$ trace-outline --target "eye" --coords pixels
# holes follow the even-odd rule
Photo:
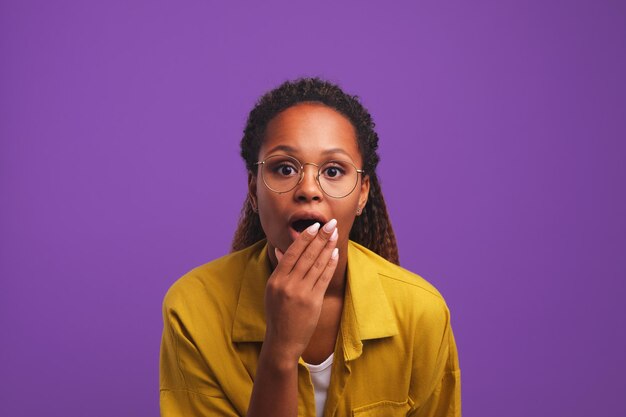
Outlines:
[[[345,175],[345,171],[342,167],[334,165],[329,166],[325,167],[322,173],[326,178],[332,179],[336,179],[344,175]]]
[[[288,163],[283,162],[274,167],[273,171],[277,173],[278,175],[287,177],[297,175],[298,172],[296,168],[292,165]]]
[[[279,167],[279,172],[283,175],[287,176],[292,174],[293,172],[293,167],[286,165],[282,165],[284,166]]]

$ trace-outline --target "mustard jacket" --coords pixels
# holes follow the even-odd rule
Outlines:
[[[328,417],[359,416],[461,416],[460,373],[455,342],[451,328],[449,310],[438,291],[421,277],[391,263],[362,246],[350,241],[348,253],[347,283],[343,310],[324,415]],[[241,251],[230,254],[194,269],[175,282],[166,294],[163,304],[164,325],[160,361],[160,406],[162,417],[221,416],[245,416],[251,395],[258,357],[265,332],[264,299],[265,283],[271,273],[266,241],[261,241]],[[298,370],[298,416],[315,417],[314,389],[306,366],[300,358]]]

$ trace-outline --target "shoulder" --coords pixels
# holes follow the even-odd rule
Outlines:
[[[373,268],[378,275],[381,282],[390,286],[395,286],[413,293],[422,295],[427,298],[443,301],[443,297],[439,291],[429,282],[421,276],[402,267],[392,263],[369,249],[355,242],[349,241],[354,250],[352,253],[357,253],[359,258],[358,262],[365,262],[368,264],[367,268]]]
[[[202,305],[206,307],[216,302],[226,303],[236,301],[244,274],[247,266],[252,259],[264,246],[264,242],[262,241],[240,251],[234,252],[193,268],[175,281],[170,287],[163,298],[163,308],[176,310],[187,309]]]
[[[444,298],[437,288],[420,275],[388,261],[379,255],[363,246],[354,242],[350,242],[353,249],[352,253],[357,254],[359,263],[365,264],[367,268],[376,273],[377,279],[381,286],[391,307],[398,314],[404,315],[408,314],[413,315],[428,316],[442,320],[447,321],[449,316],[449,311]]]

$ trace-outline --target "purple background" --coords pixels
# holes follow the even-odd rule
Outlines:
[[[618,1],[553,1],[407,2],[366,6],[363,2],[271,2],[225,5],[207,1],[125,1],[89,2],[69,1],[3,1],[0,7],[0,187],[0,326],[0,416],[154,416],[158,414],[158,355],[162,325],[161,302],[166,289],[188,269],[227,253],[245,193],[245,170],[237,152],[246,115],[259,95],[287,79],[305,75],[324,76],[360,96],[375,118],[381,139],[380,176],[398,238],[402,265],[426,277],[444,293],[452,312],[463,374],[463,407],[465,416],[623,416],[626,366],[625,304],[626,236],[625,166],[626,110],[626,4]]]

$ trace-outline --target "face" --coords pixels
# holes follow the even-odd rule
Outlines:
[[[262,226],[271,247],[276,247],[284,253],[305,226],[316,220],[322,224],[334,218],[338,222],[337,226],[339,234],[338,245],[341,254],[347,252],[340,250],[346,248],[350,231],[358,209],[363,209],[366,203],[369,190],[369,178],[364,174],[358,174],[358,181],[354,190],[345,198],[333,198],[324,193],[316,179],[319,168],[306,163],[313,163],[319,166],[330,160],[339,160],[352,162],[358,170],[363,168],[363,162],[358,146],[354,128],[348,119],[333,109],[321,104],[309,103],[300,103],[281,112],[268,123],[264,140],[257,160],[262,161],[273,155],[286,155],[294,157],[304,166],[304,179],[291,191],[279,194],[269,189],[262,180],[260,167],[255,175],[249,175],[249,194],[258,210]],[[331,169],[330,175],[336,175]]]

